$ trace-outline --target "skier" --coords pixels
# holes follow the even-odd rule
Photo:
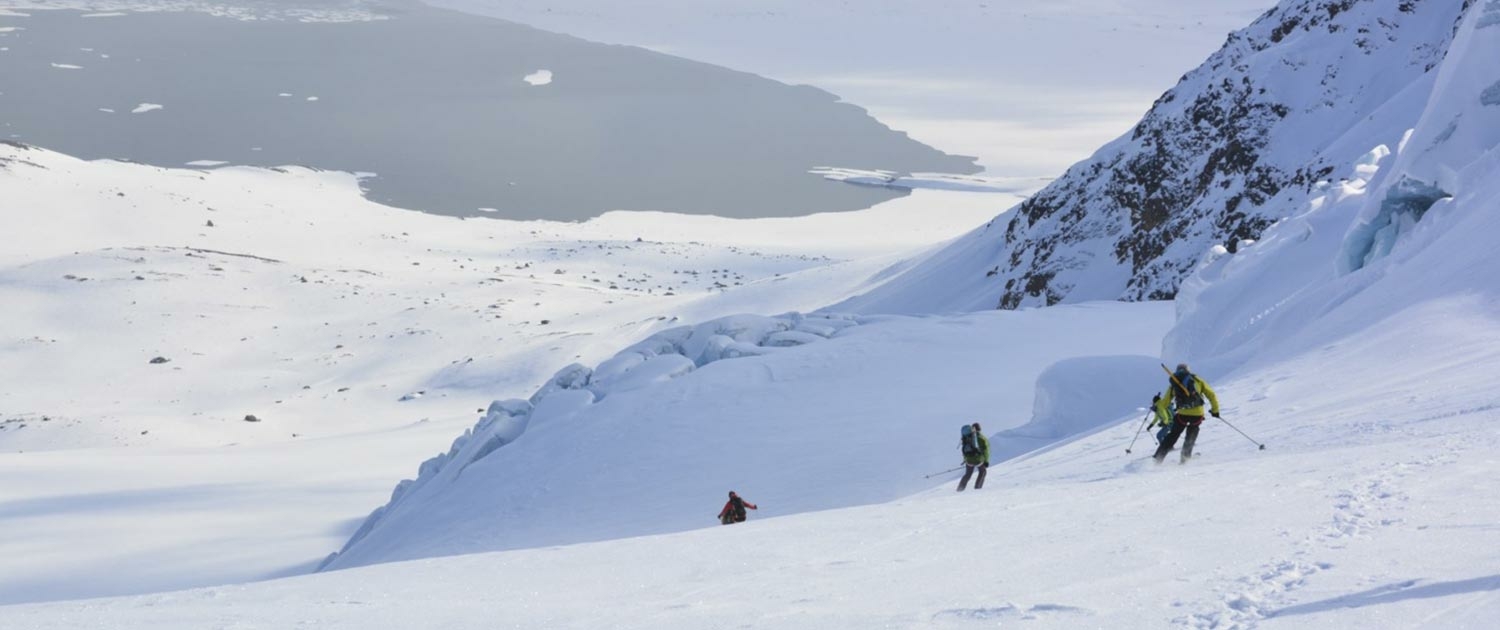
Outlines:
[[[986,437],[982,434],[980,424],[976,422],[971,425],[964,425],[961,430],[961,449],[964,459],[965,471],[956,490],[960,492],[965,490],[970,479],[977,467],[979,472],[975,482],[974,489],[982,489],[989,463],[989,443]]]
[[[1172,420],[1165,436],[1160,443],[1153,457],[1159,465],[1174,447],[1179,437],[1185,432],[1186,436],[1181,453],[1181,463],[1186,463],[1190,458],[1204,415],[1205,396],[1210,405],[1209,415],[1220,418],[1219,403],[1215,394],[1206,382],[1191,372],[1186,364],[1179,364],[1175,372],[1171,374],[1166,394],[1156,404],[1156,410],[1159,421],[1167,416],[1169,406],[1173,409]]]
[[[1160,393],[1153,395],[1152,408],[1155,414],[1155,420],[1152,427],[1159,427],[1155,434],[1155,441],[1160,445],[1165,439],[1169,431],[1171,424],[1171,420],[1164,410],[1157,408],[1161,401]]]
[[[747,516],[746,509],[754,510],[758,509],[756,505],[745,501],[733,491],[729,491],[728,496],[729,498],[718,516],[721,524],[726,525],[747,521]]]

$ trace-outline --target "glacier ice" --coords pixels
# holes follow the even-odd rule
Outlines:
[[[1346,240],[1340,265],[1342,272],[1347,273],[1360,269],[1389,253],[1400,236],[1412,228],[1434,204],[1443,199],[1451,197],[1446,191],[1425,182],[1408,177],[1401,180],[1389,188],[1386,196],[1380,203],[1378,211],[1369,221],[1354,227]]]

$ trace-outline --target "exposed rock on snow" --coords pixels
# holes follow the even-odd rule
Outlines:
[[[916,301],[937,309],[966,308],[982,300],[1004,309],[1103,299],[1147,300],[1171,298],[1207,249],[1220,244],[1233,252],[1240,240],[1258,238],[1269,225],[1296,212],[1315,186],[1377,144],[1396,145],[1431,88],[1434,68],[1444,59],[1465,2],[1378,2],[1367,0],[1286,0],[1245,29],[1230,35],[1224,47],[1164,94],[1130,133],[1104,147],[1030,199],[921,264],[853,308],[868,312]],[[951,289],[932,286],[932,278],[940,276]]]
[[[1392,150],[1378,145],[1351,166],[1341,182],[1320,185],[1302,200],[1299,213],[1267,230],[1262,240],[1236,253],[1206,259],[1185,283],[1178,297],[1179,322],[1164,344],[1165,353],[1180,359],[1210,361],[1222,369],[1239,365],[1251,357],[1304,351],[1312,342],[1346,331],[1389,327],[1388,319],[1411,316],[1405,312],[1432,300],[1472,301],[1481,308],[1496,299],[1493,244],[1500,165],[1500,109],[1483,105],[1481,95],[1500,75],[1500,31],[1482,26],[1500,7],[1490,2],[1491,11],[1471,11],[1421,101],[1401,118],[1415,121]]]

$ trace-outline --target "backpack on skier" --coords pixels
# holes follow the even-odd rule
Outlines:
[[[1173,403],[1176,409],[1189,409],[1204,406],[1205,400],[1196,384],[1196,376],[1189,372],[1183,372],[1174,375],[1170,385],[1173,389]]]
[[[973,430],[972,425],[964,424],[961,430],[961,439],[960,450],[966,462],[974,463],[979,461],[982,456],[983,451],[979,443],[979,435]]]
[[[745,502],[742,497],[738,496],[735,492],[731,491],[729,494],[729,499],[719,514],[719,518],[722,524],[727,525],[740,522],[747,521],[747,509],[757,509],[755,504]]]
[[[961,442],[960,449],[965,458],[974,457],[980,455],[980,449],[971,425],[966,424],[961,427]]]

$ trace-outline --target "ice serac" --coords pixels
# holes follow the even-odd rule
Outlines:
[[[1295,356],[1313,347],[1333,348],[1329,340],[1412,326],[1460,331],[1493,314],[1500,305],[1500,259],[1493,255],[1493,237],[1500,229],[1500,108],[1485,104],[1485,92],[1500,76],[1500,2],[1474,3],[1463,19],[1444,61],[1434,70],[1431,88],[1407,115],[1415,122],[1392,147],[1372,146],[1364,157],[1340,169],[1338,183],[1319,184],[1294,215],[1267,230],[1263,239],[1233,254],[1223,253],[1205,260],[1185,283],[1178,298],[1179,322],[1165,342],[1166,354],[1226,369]]]
[[[1161,391],[1163,378],[1157,368],[1159,358],[1152,356],[1096,356],[1067,359],[1047,367],[1037,378],[1031,419],[1025,424],[992,436],[991,445],[996,461],[1032,452],[1063,440],[1115,425],[1120,416],[1151,403],[1149,391]]]
[[[1205,252],[1217,245],[1233,251],[1241,240],[1257,238],[1273,223],[1296,212],[1314,187],[1379,143],[1395,147],[1431,88],[1434,71],[1446,56],[1461,16],[1472,3],[1453,0],[1286,0],[1243,30],[1230,34],[1224,46],[1160,97],[1141,121],[1127,134],[1110,143],[1037,194],[847,307],[863,311],[942,311],[982,304],[1006,309],[1104,299],[1143,300],[1171,298]]]
[[[373,511],[340,552],[326,558],[319,569],[348,567],[347,554],[392,516],[407,508],[407,498],[434,487],[439,489],[427,493],[442,495],[441,487],[452,483],[469,467],[519,438],[529,430],[556,423],[613,395],[668,382],[717,361],[765,354],[777,348],[819,342],[846,328],[857,325],[859,320],[835,315],[806,316],[793,314],[776,317],[744,315],[722,318],[694,326],[686,326],[663,331],[629,347],[592,369],[576,363],[564,367],[527,400],[498,400],[492,403],[477,424],[454,441],[449,451],[429,459],[420,466],[417,478],[398,483],[388,504]]]

